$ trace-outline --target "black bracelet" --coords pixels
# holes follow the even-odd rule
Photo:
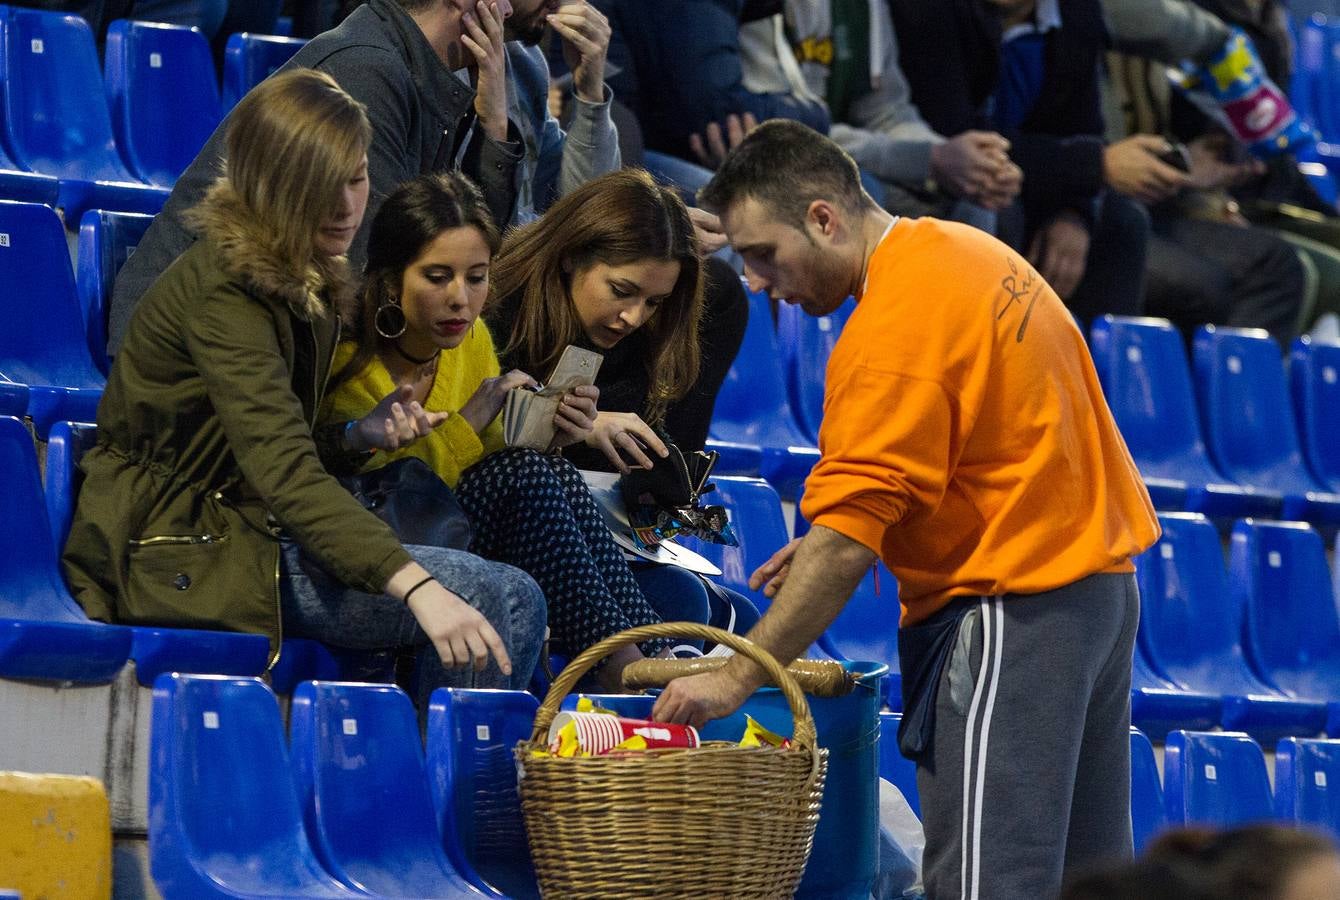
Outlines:
[[[435,580],[433,576],[428,576],[417,583],[406,592],[402,599],[403,603],[408,604],[410,598],[414,592],[424,585]]]

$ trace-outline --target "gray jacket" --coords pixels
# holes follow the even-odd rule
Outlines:
[[[620,168],[621,162],[617,131],[610,116],[611,96],[607,87],[604,102],[595,104],[572,95],[573,117],[566,133],[548,111],[549,69],[543,53],[536,47],[527,47],[518,42],[508,42],[507,47],[509,120],[519,133],[523,147],[522,158],[515,171],[516,200],[509,224],[523,224],[541,215],[554,200],[587,181]]]
[[[283,68],[306,67],[326,72],[366,108],[374,133],[369,155],[370,196],[366,215],[348,255],[354,272],[362,270],[369,226],[382,200],[402,182],[420,174],[459,168],[479,183],[499,224],[509,221],[515,200],[515,170],[522,154],[519,143],[497,143],[474,127],[474,90],[451,72],[438,58],[417,24],[392,0],[369,0],[336,28],[312,39]],[[115,280],[110,312],[109,347],[113,354],[119,347],[136,304],[158,276],[195,241],[195,237],[183,222],[183,213],[196,204],[219,173],[225,146],[226,119],[175,184],[167,203]]]
[[[872,90],[854,101],[844,121],[834,121],[828,136],[850,153],[861,168],[883,181],[920,186],[930,177],[931,147],[946,140],[927,124],[911,100],[909,87],[898,63],[897,41],[893,39],[893,25],[885,2],[870,5],[886,38],[883,44],[882,75]],[[741,43],[747,87],[757,91],[802,91],[817,99],[828,95],[828,67],[805,62],[792,66],[783,54],[793,53],[789,41],[793,36],[784,33],[777,16],[741,25]],[[832,34],[805,34],[801,36],[818,41],[831,38]],[[789,16],[795,9],[789,2],[786,6],[788,28],[793,25]],[[804,82],[796,85],[797,76]]]
[[[1229,27],[1215,15],[1187,0],[1104,0],[1103,5],[1108,27],[1116,49],[1127,54],[1154,58],[1166,63],[1174,63],[1184,60],[1203,63],[1224,45],[1229,35]]]

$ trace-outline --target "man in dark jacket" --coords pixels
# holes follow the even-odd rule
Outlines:
[[[616,96],[633,111],[641,127],[647,149],[688,160],[700,161],[690,146],[690,136],[707,134],[709,123],[724,127],[728,117],[750,115],[759,122],[774,118],[794,119],[827,134],[830,117],[823,101],[787,93],[759,93],[746,88],[742,69],[739,31],[740,23],[781,12],[781,0],[595,0],[595,4],[609,19],[612,31],[609,55],[610,66],[620,71],[609,80]]]
[[[515,201],[514,172],[522,156],[521,143],[507,126],[501,19],[512,12],[510,0],[495,0],[499,12],[491,23],[486,5],[472,0],[370,0],[336,28],[313,39],[283,68],[306,67],[326,72],[365,107],[374,132],[368,155],[371,190],[367,214],[348,255],[356,272],[363,263],[368,230],[382,199],[402,182],[419,174],[459,168],[480,185],[498,222],[507,223]],[[224,147],[225,120],[176,184],[165,206],[117,277],[111,301],[108,349],[116,352],[137,302],[150,285],[196,239],[181,219],[185,211],[197,203],[218,174]],[[489,51],[498,53],[498,67],[481,67],[476,90],[453,73],[475,64],[460,40],[472,27],[476,35],[486,26],[490,32]],[[496,87],[487,80],[499,77]]]
[[[1139,146],[1106,146],[1103,137],[1098,66],[1108,40],[1099,0],[1071,0],[1063,6],[1051,0],[897,0],[892,3],[901,61],[917,106],[937,133],[952,136],[973,128],[994,128],[1011,141],[1010,158],[1023,170],[1022,223],[999,234],[1023,251],[1076,315],[1084,320],[1106,312],[1139,314],[1141,304],[1148,217],[1140,206],[1110,188],[1106,177],[1116,163],[1170,182],[1159,189],[1175,190],[1184,177]]]

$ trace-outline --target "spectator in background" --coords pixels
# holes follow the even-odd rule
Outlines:
[[[508,117],[518,130],[523,154],[516,171],[516,200],[508,223],[523,224],[543,213],[555,199],[589,180],[621,167],[618,134],[610,114],[612,96],[605,84],[605,64],[611,29],[604,15],[585,0],[556,5],[552,0],[513,0],[513,15],[505,22],[504,35],[507,40]],[[550,32],[561,47],[571,79],[571,114],[564,128],[548,109],[550,86],[549,69],[539,45]]]
[[[861,168],[866,189],[886,210],[903,215],[927,215],[966,222],[994,233],[996,212],[1016,199],[1023,174],[1008,158],[1009,141],[996,132],[967,131],[947,139],[929,127],[913,103],[899,63],[891,16],[884,0],[850,3],[827,0],[785,0],[783,16],[747,23],[741,30],[747,84],[811,95],[824,101],[833,120],[829,136],[851,154]]]
[[[1149,205],[1153,223],[1149,245],[1146,314],[1168,318],[1187,333],[1204,323],[1266,328],[1285,348],[1299,331],[1306,297],[1305,269],[1293,247],[1276,233],[1249,223],[1232,201],[1230,190],[1261,175],[1265,165],[1247,158],[1232,139],[1204,116],[1191,110],[1169,87],[1163,63],[1113,52],[1108,58],[1108,108],[1119,111],[1108,123],[1108,135],[1123,145],[1138,142],[1148,156],[1159,156],[1173,141],[1186,144],[1188,171],[1177,190],[1160,189],[1160,182],[1172,186],[1170,174],[1156,170],[1143,191],[1132,177],[1127,190]],[[1112,169],[1112,178],[1122,178],[1121,168]]]
[[[1332,840],[1319,834],[1272,823],[1244,825],[1218,832],[1210,829],[1189,828],[1165,832],[1133,863],[1094,872],[1071,881],[1061,900],[1264,900],[1340,900],[1340,854]]]
[[[369,153],[370,211],[348,251],[354,270],[361,269],[370,219],[383,199],[401,183],[417,174],[458,168],[479,183],[499,224],[509,221],[515,201],[515,170],[523,155],[518,133],[508,125],[503,20],[514,10],[509,0],[369,0],[336,28],[308,42],[283,69],[306,67],[326,72],[367,109],[374,133]],[[174,186],[170,198],[116,279],[110,306],[109,351],[115,356],[135,307],[147,287],[196,239],[182,215],[200,199],[218,173],[227,125],[226,119]],[[463,69],[474,79],[473,87],[456,74]],[[542,0],[518,0],[519,6],[534,7]]]
[[[446,685],[524,689],[539,654],[545,623],[543,598],[533,580],[516,569],[443,547],[402,547],[392,530],[369,512],[323,467],[316,444],[342,444],[355,432],[372,435],[372,447],[393,448],[390,403],[380,404],[364,418],[313,432],[338,333],[337,310],[354,290],[344,254],[357,231],[368,197],[367,155],[372,130],[362,107],[324,73],[296,69],[269,80],[237,104],[226,134],[227,165],[188,217],[201,237],[148,291],[110,374],[98,414],[98,443],[80,462],[85,476],[62,561],[72,594],[94,620],[265,633],[277,658],[281,635],[308,637],[345,649],[419,648],[417,701],[422,711],[433,688]],[[473,673],[444,671],[444,666],[473,666]]]
[[[724,152],[748,130],[746,115],[758,122],[773,118],[791,118],[827,134],[830,120],[825,105],[816,98],[787,92],[763,93],[750,90],[744,83],[739,32],[740,24],[780,12],[780,0],[594,0],[611,23],[610,63],[620,71],[609,79],[616,96],[633,111],[641,127],[647,153],[646,166],[692,192],[706,180],[702,171],[674,165],[677,159],[714,169]]]
[[[1085,322],[1103,313],[1139,314],[1142,310],[1148,217],[1137,203],[1113,190],[1107,174],[1124,170],[1134,151],[1137,177],[1166,168],[1175,185],[1185,176],[1130,146],[1104,146],[1098,68],[1107,39],[1099,0],[1071,0],[1063,5],[1053,0],[909,0],[893,4],[898,43],[913,99],[936,131],[951,136],[974,128],[995,127],[1010,141],[1010,157],[1023,171],[1023,191],[1014,224],[1002,224],[1000,236],[1027,256],[1076,316]]]

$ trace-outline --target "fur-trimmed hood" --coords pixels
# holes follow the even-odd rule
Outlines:
[[[258,224],[245,203],[226,180],[220,179],[211,188],[203,200],[186,214],[189,224],[216,247],[223,267],[264,296],[281,300],[297,315],[306,320],[345,308],[355,292],[356,286],[346,258],[317,256],[304,271],[298,271],[277,253],[270,237]]]

